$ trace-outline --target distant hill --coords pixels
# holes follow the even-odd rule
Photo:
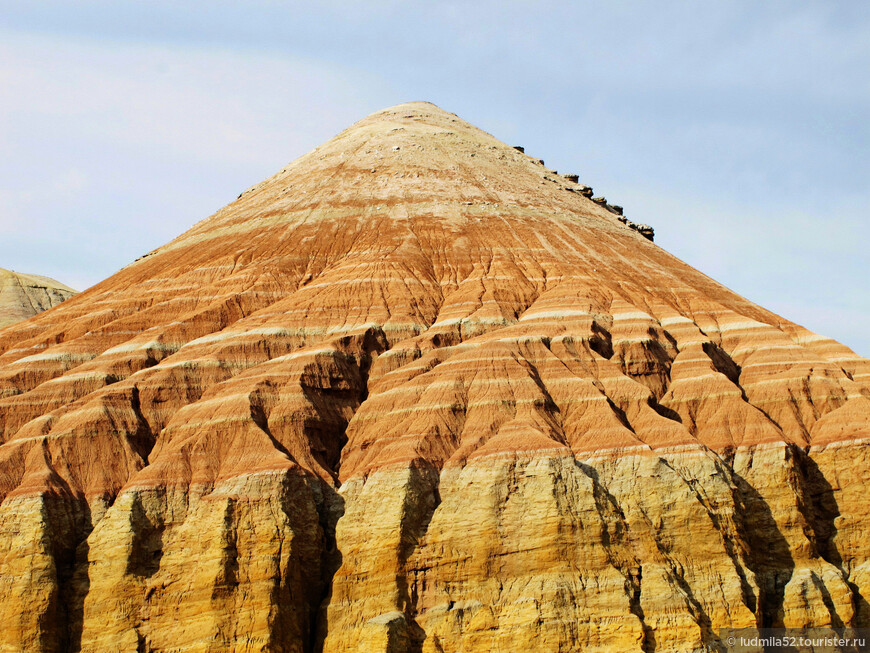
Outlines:
[[[44,276],[20,273],[0,268],[0,327],[27,319],[60,303],[77,293],[77,291],[54,279]]]

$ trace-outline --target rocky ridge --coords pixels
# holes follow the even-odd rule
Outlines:
[[[75,294],[75,290],[53,279],[47,277],[20,273],[0,268],[0,328],[29,318],[62,302]]]
[[[870,544],[867,540],[870,424],[870,360],[749,302],[668,254],[541,163],[429,103],[410,103],[375,113],[296,161],[189,231],[62,305],[0,334],[0,651],[718,651],[720,627],[870,626]]]

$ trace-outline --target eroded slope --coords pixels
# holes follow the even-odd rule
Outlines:
[[[292,164],[195,228],[49,313],[0,334],[0,649],[14,651],[254,651],[685,650],[715,646],[719,627],[760,625],[870,625],[867,526],[867,440],[870,435],[870,364],[847,349],[755,306],[669,255],[582,194],[578,185],[433,105],[414,103],[376,113]]]

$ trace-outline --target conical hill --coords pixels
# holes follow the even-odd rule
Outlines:
[[[870,361],[744,299],[659,248],[576,182],[432,104],[411,102],[375,113],[303,156],[174,240],[53,310],[0,333],[0,649],[12,651],[415,651],[716,650],[720,629],[728,627],[870,625],[870,517],[864,496],[870,485]]]

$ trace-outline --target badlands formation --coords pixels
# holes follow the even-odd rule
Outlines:
[[[870,455],[870,361],[744,299],[665,252],[567,177],[431,104],[414,102],[375,113],[294,162],[184,234],[61,305],[0,333],[0,651],[306,652],[720,651],[719,629],[726,627],[870,626]]]
[[[42,276],[18,273],[0,268],[0,328],[27,319],[64,301],[76,293],[73,289],[53,279]]]

